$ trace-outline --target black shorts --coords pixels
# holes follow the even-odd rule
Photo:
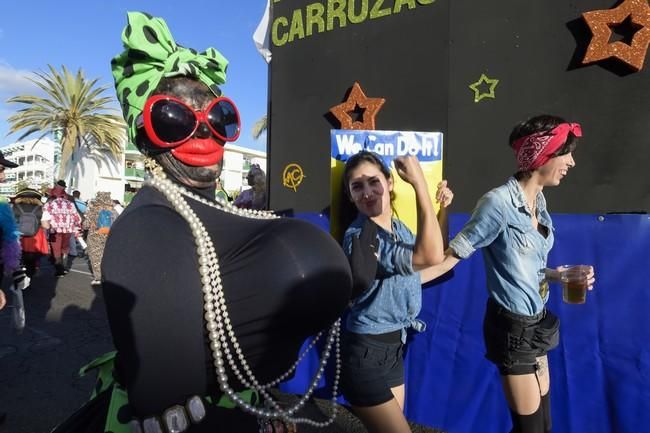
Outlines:
[[[497,366],[501,375],[517,375],[534,373],[537,368],[537,357],[543,356],[557,345],[559,341],[559,320],[553,313],[546,309],[534,316],[519,315],[508,310],[489,298],[487,304],[483,327],[484,338],[486,349],[486,358]]]
[[[403,350],[404,346],[401,341],[401,330],[387,334],[376,335],[360,334],[346,332],[343,338],[341,384],[343,394],[350,404],[361,407],[375,406],[389,401],[394,398],[391,388],[404,384]]]

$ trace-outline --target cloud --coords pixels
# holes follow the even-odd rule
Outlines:
[[[15,142],[19,135],[14,134],[7,136],[9,129],[9,125],[7,121],[8,117],[15,113],[14,107],[10,107],[6,104],[0,103],[0,146]]]
[[[7,118],[13,114],[20,108],[19,104],[7,104],[6,100],[14,96],[27,94],[40,95],[44,93],[26,77],[34,76],[32,72],[27,70],[16,69],[6,62],[0,59],[0,145],[2,145],[14,142],[19,135],[14,134],[8,137],[6,135],[8,128]]]
[[[38,87],[27,78],[33,76],[32,71],[16,69],[10,65],[0,61],[0,96],[4,99],[15,95],[35,93],[38,91]]]

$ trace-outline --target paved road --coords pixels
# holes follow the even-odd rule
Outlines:
[[[79,378],[78,369],[97,356],[113,349],[100,290],[95,286],[91,286],[92,277],[84,260],[76,259],[69,274],[61,278],[55,278],[53,268],[45,263],[39,275],[33,279],[31,287],[23,292],[27,318],[26,327],[20,335],[13,330],[11,306],[5,307],[0,313],[0,412],[7,412],[7,419],[0,427],[0,433],[46,433],[87,401],[94,384],[94,377]],[[361,423],[343,407],[335,423],[325,431],[300,425],[299,433],[360,433],[365,431]],[[413,432],[434,433],[439,431],[424,427],[412,425]],[[317,413],[317,408],[308,406],[305,410],[312,414]],[[285,395],[286,401],[291,401],[294,397]]]
[[[26,309],[26,327],[20,335],[12,328],[12,312],[9,306],[0,311],[0,412],[7,412],[7,419],[0,429],[1,433],[45,433],[87,400],[95,378],[79,378],[77,374],[80,367],[98,355],[110,350],[112,346],[101,295],[95,287],[90,285],[92,277],[84,260],[76,259],[69,274],[61,278],[55,278],[53,268],[45,263],[39,275],[34,278],[31,287],[23,292]]]

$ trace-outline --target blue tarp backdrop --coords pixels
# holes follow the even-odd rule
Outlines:
[[[633,433],[650,431],[650,216],[630,214],[612,215],[573,215],[555,214],[553,218],[556,240],[548,261],[550,267],[568,264],[593,264],[597,280],[584,305],[569,305],[562,302],[561,287],[552,285],[548,306],[561,320],[561,343],[549,356],[554,433]],[[424,288],[421,317],[427,324],[427,331],[410,337],[406,355],[406,414],[409,419],[453,433],[506,433],[512,426],[496,368],[484,358],[484,346],[482,338],[482,320],[487,296],[482,256],[478,253],[458,264],[452,274]],[[316,367],[317,359],[315,355],[301,365],[294,379],[282,387],[288,392],[303,392]],[[453,214],[450,219],[450,237],[454,236],[468,219],[468,214]],[[320,215],[299,215],[325,228],[328,222]],[[329,394],[322,389],[318,397]]]

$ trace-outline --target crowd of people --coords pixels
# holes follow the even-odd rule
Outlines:
[[[42,259],[47,258],[54,268],[54,275],[59,278],[68,274],[74,258],[87,256],[93,277],[92,284],[99,284],[101,279],[101,257],[108,230],[112,223],[123,209],[118,201],[111,199],[109,192],[98,192],[95,198],[88,203],[82,200],[78,189],[71,194],[66,193],[66,181],[60,180],[44,193],[35,189],[27,187],[19,190],[1,207],[8,213],[1,215],[8,217],[2,232],[2,241],[7,241],[9,233],[15,233],[15,247],[3,247],[3,253],[19,251],[19,261],[3,260],[5,273],[17,273],[18,277],[23,271],[28,281],[39,273]],[[16,167],[16,163],[6,160],[1,154],[0,162],[2,169]],[[108,210],[109,216],[103,215],[102,210]]]
[[[110,328],[116,352],[93,363],[101,375],[91,401],[55,429],[55,433],[90,432],[174,432],[257,431],[276,433],[293,431],[302,423],[325,427],[337,416],[334,404],[328,420],[297,417],[298,410],[312,397],[329,360],[333,366],[333,401],[340,381],[342,393],[370,433],[403,433],[411,431],[403,412],[406,394],[403,361],[407,332],[422,332],[427,325],[418,318],[422,302],[421,285],[443,275],[475,251],[483,248],[489,296],[484,321],[486,356],[499,370],[515,433],[551,432],[548,352],[559,343],[559,321],[546,307],[549,283],[560,281],[560,271],[546,264],[554,240],[553,225],[542,189],[559,185],[575,163],[572,153],[582,132],[579,125],[551,115],[536,116],[515,126],[509,139],[517,165],[514,175],[480,199],[469,221],[448,244],[433,203],[444,213],[455,196],[444,179],[433,197],[417,157],[397,157],[391,162],[395,173],[414,189],[418,231],[414,233],[398,218],[393,205],[395,180],[389,165],[379,155],[363,150],[347,160],[343,176],[343,203],[349,222],[341,243],[308,222],[267,213],[266,176],[260,167],[253,164],[247,177],[250,187],[234,200],[218,184],[225,144],[239,137],[240,119],[234,102],[223,96],[220,86],[226,82],[227,60],[213,47],[201,52],[176,44],[164,20],[131,11],[122,38],[125,50],[110,62],[130,139],[146,157],[150,178],[123,211],[102,191],[87,206],[76,191],[68,197],[64,183],[55,184],[44,201],[36,190],[18,191],[11,205],[22,234],[23,262],[29,275],[36,273],[38,254],[51,254],[57,275],[66,275],[65,260],[74,239],[86,239],[95,282],[102,284]],[[298,403],[287,408],[267,390],[294,374],[302,343],[312,335],[323,350],[319,370]],[[19,266],[2,243],[5,272]],[[585,278],[590,288],[595,282],[593,268]],[[13,240],[3,226],[3,239]]]

